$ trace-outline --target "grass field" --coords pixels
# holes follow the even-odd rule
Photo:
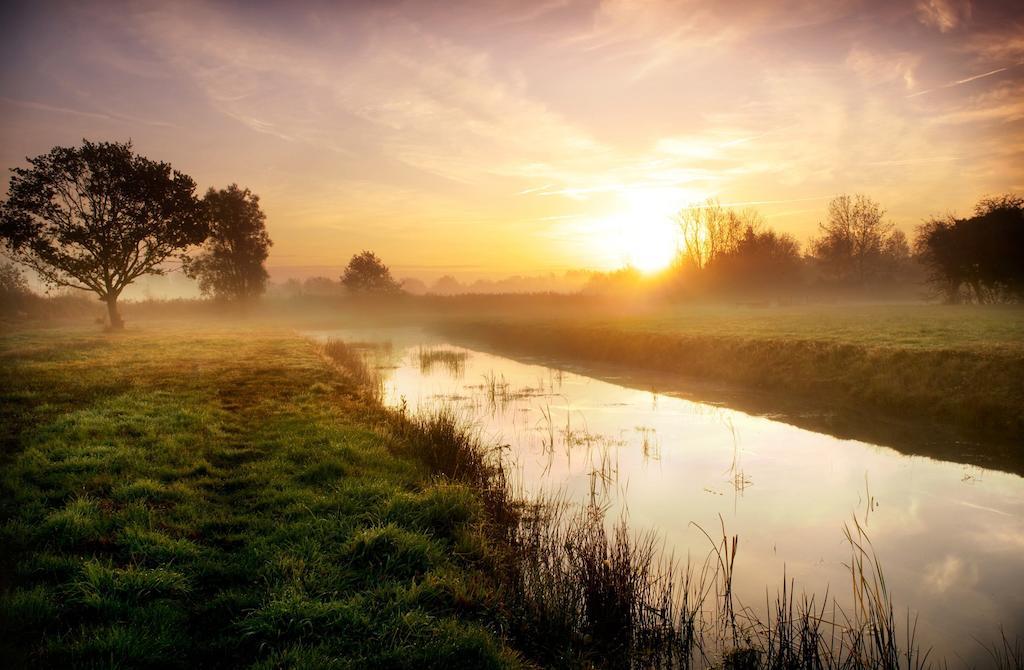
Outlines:
[[[584,315],[578,319],[582,323],[631,331],[775,340],[807,340],[864,346],[917,349],[994,349],[1024,353],[1024,309],[1017,305],[996,306],[905,304],[849,304],[757,307],[745,306],[682,305],[676,308],[663,308],[630,316],[608,317]]]
[[[432,479],[415,460],[398,456],[373,404],[363,401],[353,384],[307,342],[287,333],[131,332],[114,337],[80,331],[8,334],[0,344],[2,453],[2,655],[8,668],[36,664],[48,667],[515,667],[521,663],[496,634],[501,613],[485,568],[489,554],[478,497],[464,485]]]

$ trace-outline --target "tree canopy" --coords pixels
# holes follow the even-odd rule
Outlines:
[[[165,273],[165,263],[176,256],[183,256],[187,247],[203,242],[208,230],[204,209],[195,196],[195,181],[168,165],[133,153],[131,143],[84,142],[81,147],[56,147],[46,154],[28,159],[30,168],[13,168],[7,199],[0,206],[0,236],[11,258],[34,270],[47,285],[92,291],[107,303],[111,328],[123,328],[116,301],[125,288],[142,275]]]
[[[400,286],[393,278],[389,269],[377,255],[370,251],[364,251],[353,256],[347,266],[341,278],[342,283],[350,292],[359,293],[393,294],[401,292]]]
[[[1000,197],[983,199],[976,207],[974,216],[962,220],[952,216],[928,221],[919,227],[915,248],[928,270],[929,280],[943,295],[948,302],[972,301],[982,303],[1024,299],[1024,196],[1005,195]]]
[[[198,280],[201,293],[223,299],[243,301],[259,296],[265,291],[268,274],[264,266],[272,242],[266,231],[264,214],[259,205],[259,197],[246,188],[241,190],[236,183],[224,189],[209,189],[203,200],[209,220],[210,230],[201,253],[186,263],[186,274]]]

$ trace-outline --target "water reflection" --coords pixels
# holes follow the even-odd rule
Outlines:
[[[487,438],[509,446],[509,455],[527,493],[561,491],[572,500],[602,504],[613,518],[626,517],[635,531],[656,530],[675,557],[703,559],[710,547],[703,530],[723,527],[740,538],[734,587],[740,604],[761,608],[786,574],[808,593],[836,595],[841,605],[849,582],[849,549],[841,530],[854,516],[869,534],[899,613],[919,614],[918,640],[941,656],[984,662],[985,653],[976,640],[995,642],[1001,624],[1010,635],[1023,630],[1024,602],[1024,479],[1012,474],[902,454],[886,447],[832,437],[713,404],[631,388],[542,365],[524,363],[438,341],[414,330],[383,333],[394,348],[374,348],[384,373],[384,402],[415,410],[449,403],[469,413]],[[366,333],[329,333],[347,339],[370,339]]]

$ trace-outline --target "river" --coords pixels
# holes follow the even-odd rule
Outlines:
[[[868,535],[894,601],[898,620],[918,616],[917,641],[938,657],[986,665],[987,654],[981,645],[996,642],[1002,625],[1009,637],[1024,631],[1024,478],[1015,474],[902,453],[887,446],[846,439],[799,428],[775,417],[754,415],[695,398],[691,389],[632,388],[628,371],[598,379],[581,370],[470,349],[416,328],[316,331],[313,337],[390,343],[390,353],[380,361],[386,405],[419,411],[445,404],[460,409],[488,441],[507,446],[506,456],[527,493],[558,491],[581,504],[595,498],[609,507],[609,518],[625,518],[634,532],[654,531],[677,560],[703,560],[712,547],[706,534],[739,536],[734,586],[739,602],[757,609],[781,589],[784,573],[803,593],[834,596],[841,606],[849,599],[851,551],[842,531],[856,519]]]

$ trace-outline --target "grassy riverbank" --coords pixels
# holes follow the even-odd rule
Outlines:
[[[616,667],[886,668],[921,657],[911,638],[905,646],[883,578],[859,526],[848,529],[856,609],[839,619],[833,600],[802,600],[786,587],[762,615],[733,604],[731,587],[737,539],[724,536],[705,558],[679,573],[662,560],[656,536],[634,537],[625,526],[608,527],[598,509],[518,497],[493,449],[478,439],[451,412],[412,417],[382,409],[374,394],[378,383],[359,350],[339,342],[318,346],[287,331],[140,330],[112,336],[80,330],[12,333],[0,340],[0,414],[3,472],[0,476],[0,652],[11,667],[379,667],[394,668]],[[1023,657],[1016,640],[998,652],[1001,663]]]
[[[382,412],[308,342],[284,332],[131,332],[116,336],[81,331],[9,334],[0,348],[3,457],[2,494],[2,655],[14,668],[22,665],[112,667],[517,667],[521,660],[501,639],[502,613],[488,566],[493,552],[485,536],[479,496],[465,485],[431,478],[426,468],[399,452]]]
[[[517,499],[491,446],[477,440],[452,413],[412,417],[384,410],[377,400],[375,378],[358,351],[339,342],[320,347],[287,331],[138,331],[111,335],[78,330],[12,333],[0,341],[3,465],[0,495],[0,652],[12,667],[274,667],[389,668],[642,667],[692,648],[682,645],[667,575],[659,572],[652,540],[634,541],[624,527],[612,538],[599,515],[571,513],[565,506]]]
[[[933,306],[901,313],[897,307],[831,309],[825,308],[782,310],[707,309],[614,319],[508,319],[443,323],[440,327],[451,334],[481,342],[502,351],[558,357],[562,360],[608,363],[725,383],[756,390],[787,394],[882,416],[942,422],[999,439],[1012,439],[1024,435],[1024,340],[1016,339],[1024,330],[1024,314],[1008,310],[943,311]],[[872,312],[857,315],[857,309]]]

